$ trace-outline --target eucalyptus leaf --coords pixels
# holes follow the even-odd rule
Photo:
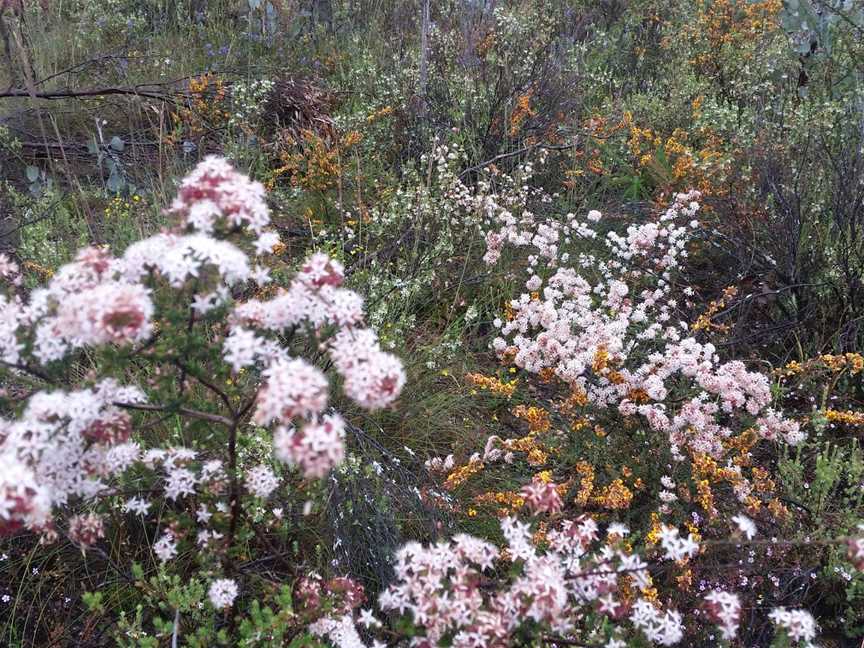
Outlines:
[[[118,193],[124,189],[125,181],[120,173],[112,172],[108,179],[107,184],[107,188],[114,193]]]

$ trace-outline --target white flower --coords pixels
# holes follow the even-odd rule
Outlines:
[[[363,625],[367,628],[375,627],[379,627],[381,623],[374,615],[371,610],[361,610],[359,617],[358,622]]]
[[[741,532],[748,540],[752,540],[757,533],[757,528],[754,522],[749,518],[740,513],[730,519],[735,522]]]
[[[613,523],[608,526],[607,531],[607,535],[611,536],[614,535],[619,536],[623,538],[630,534],[630,530],[627,526],[620,523]]]
[[[202,503],[199,507],[196,513],[196,517],[198,521],[204,524],[207,524],[212,516],[212,513],[208,509],[206,505]]]
[[[156,554],[160,561],[164,563],[174,558],[177,554],[177,549],[176,542],[172,533],[166,532],[153,546],[154,553]]]
[[[233,603],[238,594],[238,587],[235,581],[231,579],[217,579],[212,582],[208,591],[208,598],[216,609],[222,609],[230,607]]]
[[[150,503],[139,497],[135,497],[128,499],[124,506],[124,512],[133,512],[138,515],[146,515],[150,507]]]
[[[694,541],[692,533],[686,539],[679,537],[679,532],[676,528],[663,525],[661,529],[660,540],[665,552],[665,557],[670,560],[678,561],[695,556],[699,550],[699,545]]]
[[[254,495],[265,500],[279,485],[279,480],[273,472],[268,466],[262,464],[248,470],[245,476],[246,485],[249,491]]]
[[[795,641],[804,640],[810,645],[816,634],[816,624],[814,619],[810,613],[804,610],[795,609],[789,610],[780,606],[768,614],[773,623],[783,629],[791,640]]]

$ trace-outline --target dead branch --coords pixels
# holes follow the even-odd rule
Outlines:
[[[0,93],[0,98],[31,98],[53,100],[57,99],[97,97],[116,95],[123,95],[136,96],[174,103],[174,98],[169,94],[155,89],[162,86],[154,84],[146,84],[127,87],[110,87],[76,90],[59,90],[36,92],[31,92],[26,89],[16,88]]]

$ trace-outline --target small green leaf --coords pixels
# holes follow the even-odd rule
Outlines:
[[[27,166],[26,170],[26,174],[27,178],[30,182],[36,182],[39,177],[39,171],[38,167],[32,166]]]
[[[110,140],[110,145],[112,149],[118,152],[122,152],[125,148],[125,144],[123,140],[119,136],[115,136]]]
[[[91,612],[97,612],[103,610],[102,602],[103,594],[100,592],[84,592],[82,596],[82,600]]]
[[[108,190],[118,194],[123,189],[125,185],[125,181],[120,173],[115,169],[108,178],[107,186]]]

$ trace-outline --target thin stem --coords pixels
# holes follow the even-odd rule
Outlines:
[[[230,479],[229,492],[229,498],[231,510],[231,515],[226,545],[227,562],[226,567],[226,573],[230,575],[235,571],[233,561],[229,555],[234,543],[239,520],[241,514],[240,499],[240,485],[237,470],[237,456],[236,447],[238,422],[236,418],[229,429],[228,438],[229,466]]]
[[[54,384],[55,382],[49,375],[34,367],[20,363],[12,363],[4,360],[0,360],[0,365],[15,369],[30,375],[43,381],[50,384]]]
[[[174,363],[184,374],[192,377],[203,386],[218,396],[228,409],[232,416],[236,418],[238,413],[230,401],[226,393],[218,387],[201,376],[187,365],[176,359]]]
[[[191,418],[199,419],[221,424],[230,427],[237,425],[232,419],[219,415],[200,411],[184,407],[174,409],[168,406],[162,405],[135,404],[131,403],[113,402],[115,406],[125,409],[141,411],[150,411],[155,412],[174,411],[179,414]]]

